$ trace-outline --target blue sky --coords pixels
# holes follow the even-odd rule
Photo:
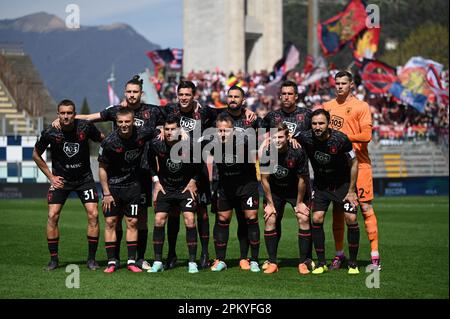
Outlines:
[[[80,24],[89,26],[110,24],[118,22],[127,24],[131,26],[139,33],[152,42],[158,44],[162,47],[182,48],[183,44],[182,16],[183,12],[183,0],[132,0],[134,1],[118,0],[16,0],[12,1],[0,0],[0,19],[14,19],[25,15],[42,11],[59,16],[63,21],[68,14],[64,11],[68,4],[77,4],[80,9]]]

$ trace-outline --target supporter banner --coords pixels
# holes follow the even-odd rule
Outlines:
[[[322,48],[324,56],[328,56],[333,55],[340,51],[344,47],[346,43],[350,41],[357,36],[360,32],[366,28],[366,21],[367,15],[364,3],[360,0],[351,0],[341,13],[329,19],[324,22],[318,23],[318,30],[317,28],[319,42]]]
[[[388,92],[393,82],[398,81],[398,78],[396,74],[396,69],[380,61],[364,59],[360,72],[362,83],[367,90],[374,94],[383,94]]]

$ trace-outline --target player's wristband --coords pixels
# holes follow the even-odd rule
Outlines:
[[[112,196],[111,194],[103,194],[103,197]]]
[[[153,176],[152,179],[152,181],[156,183],[156,182],[160,181],[159,180],[158,176]]]

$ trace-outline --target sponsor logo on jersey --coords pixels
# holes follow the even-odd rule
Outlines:
[[[343,127],[344,119],[338,116],[334,115],[331,116],[330,124],[331,128],[336,129],[334,130],[339,130]]]
[[[182,162],[180,161],[172,161],[169,157],[166,162],[166,166],[169,170],[170,172],[174,173],[178,172],[181,168],[182,166]]]
[[[292,134],[296,131],[297,125],[296,123],[289,122],[287,121],[282,122],[285,123],[288,128],[290,134]]]
[[[318,151],[316,151],[314,155],[314,157],[320,164],[324,165],[329,163],[331,159],[331,156],[328,154]]]
[[[237,161],[237,155],[233,154],[223,154],[223,162],[225,165],[230,166],[234,165]]]
[[[139,127],[143,126],[144,124],[144,120],[136,118],[134,120],[134,126]]]
[[[80,163],[76,163],[78,164],[66,164],[65,168],[66,167],[68,169],[74,169],[81,168],[82,166],[82,164]]]
[[[196,124],[196,120],[186,117],[182,116],[180,120],[180,126],[187,132],[189,132],[195,129]]]
[[[274,172],[274,176],[279,179],[285,178],[289,174],[289,170],[286,168],[280,165],[275,165],[273,170]]]
[[[79,151],[79,143],[64,142],[63,150],[68,157],[70,158],[77,154]]]
[[[126,152],[125,153],[124,158],[127,162],[131,162],[138,158],[141,152],[141,149],[132,149],[134,150],[130,150]]]

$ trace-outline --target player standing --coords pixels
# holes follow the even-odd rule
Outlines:
[[[58,256],[59,234],[58,222],[62,208],[71,191],[75,191],[83,204],[87,213],[88,221],[87,235],[88,243],[88,256],[87,267],[93,271],[99,268],[95,258],[98,245],[99,232],[97,207],[98,201],[98,196],[90,165],[89,148],[88,138],[99,143],[104,137],[93,124],[87,121],[75,119],[76,114],[74,102],[67,100],[62,100],[58,105],[58,119],[61,129],[56,129],[50,126],[43,131],[33,150],[33,158],[39,168],[47,177],[51,184],[48,193],[48,211],[47,234],[48,247],[51,259],[45,270],[53,270],[57,268],[59,260]],[[52,159],[52,172],[48,167],[46,163],[41,156],[50,144]]]
[[[103,192],[102,206],[105,218],[105,244],[108,260],[108,265],[104,272],[109,273],[116,271],[118,264],[116,253],[116,225],[124,215],[127,227],[126,235],[128,254],[127,269],[133,272],[143,272],[140,268],[136,266],[136,255],[138,234],[137,227],[138,216],[142,211],[141,200],[140,169],[142,154],[144,153],[145,143],[152,138],[155,130],[146,126],[139,129],[133,127],[134,117],[132,108],[122,107],[116,114],[116,121],[117,129],[105,138],[99,151],[99,177]]]
[[[362,212],[364,219],[365,227],[371,247],[371,262],[374,269],[381,270],[380,258],[378,248],[378,230],[377,219],[372,205],[372,201],[374,197],[371,162],[368,151],[368,144],[371,140],[372,136],[372,122],[370,109],[367,103],[356,98],[351,93],[354,84],[351,73],[344,71],[340,71],[335,76],[336,99],[335,99],[324,104],[324,109],[329,111],[331,118],[330,127],[346,134],[353,145],[358,161],[358,169],[357,192]],[[336,250],[336,254],[329,269],[339,269],[345,258],[343,250],[344,228],[344,218],[343,211],[338,207],[333,207],[333,232],[335,240]]]
[[[317,109],[312,114],[312,129],[308,131],[298,132],[295,136],[307,153],[312,165],[314,172],[312,215],[312,238],[318,258],[318,267],[311,272],[315,274],[321,274],[328,270],[326,265],[325,252],[325,235],[323,227],[325,214],[331,201],[336,206],[340,206],[343,211],[348,230],[349,260],[349,274],[358,274],[357,257],[359,245],[359,227],[357,219],[357,211],[358,199],[356,193],[356,182],[358,171],[358,162],[351,143],[345,134],[329,128],[330,116],[328,112],[322,109]]]

